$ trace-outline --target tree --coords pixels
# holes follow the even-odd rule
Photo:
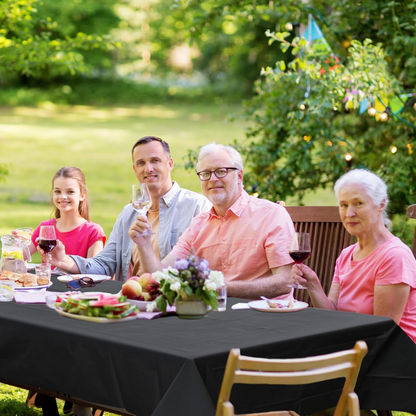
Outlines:
[[[379,97],[385,104],[389,98],[393,109],[394,100],[400,103],[400,98],[408,104],[414,103],[412,97],[408,97],[399,81],[391,74],[381,45],[373,45],[371,41],[352,41],[347,62],[343,64],[336,58],[310,47],[304,39],[296,39],[291,43],[285,43],[286,33],[269,33],[271,39],[280,40],[284,48],[291,47],[296,56],[287,69],[283,60],[274,68],[266,68],[263,72],[263,78],[256,83],[256,95],[246,105],[246,115],[251,123],[247,136],[255,139],[247,146],[236,143],[246,158],[246,165],[250,173],[246,175],[246,183],[261,196],[272,199],[283,199],[295,195],[301,203],[306,192],[323,187],[332,186],[335,180],[351,167],[363,167],[379,173],[390,185],[391,209],[393,213],[404,213],[405,207],[414,201],[414,191],[407,182],[416,179],[416,166],[414,158],[416,118],[412,107],[404,106],[402,112],[395,117],[391,111],[389,120],[383,123],[379,117],[370,117],[366,112],[360,115],[358,111],[363,100],[373,101]]]
[[[31,77],[41,77],[47,75],[72,74],[84,72],[86,68],[83,55],[79,51],[99,49],[109,50],[119,46],[107,35],[86,34],[79,31],[72,36],[66,35],[60,38],[56,36],[57,30],[57,25],[48,15],[38,16],[36,6],[40,4],[37,0],[1,0],[0,8],[0,82],[5,83],[18,76]],[[7,165],[0,164],[0,180],[4,180],[8,173]]]
[[[277,29],[268,31],[269,40],[280,41],[283,51],[290,52],[291,58],[270,63],[262,71],[260,79],[255,82],[254,97],[245,104],[245,115],[251,126],[247,132],[248,141],[235,143],[245,156],[247,171],[245,183],[261,196],[274,200],[296,195],[301,203],[305,192],[333,185],[335,179],[351,167],[366,167],[380,174],[390,184],[391,209],[392,213],[403,213],[407,205],[414,203],[414,187],[408,185],[416,182],[415,144],[415,112],[413,104],[416,80],[415,56],[416,0],[365,2],[347,2],[343,0],[312,0],[307,3],[240,0],[207,0],[198,7],[196,1],[188,0],[186,6],[199,10],[194,21],[200,32],[205,33],[217,19],[226,20],[230,14],[252,20],[263,14],[279,16]],[[282,30],[289,21],[306,25],[310,13],[315,15],[334,54],[321,44],[310,47],[305,42]],[[388,120],[384,123],[358,111],[361,102],[365,99],[381,106],[389,100],[401,100],[406,100],[404,110],[393,117],[392,111]],[[353,157],[348,162],[344,159],[347,152]]]
[[[108,50],[119,46],[109,35],[87,34],[83,32],[67,31],[71,34],[63,33],[59,34],[58,25],[51,17],[44,13],[39,15],[37,7],[43,10],[39,0],[3,0],[0,4],[0,75],[3,80],[12,78],[13,76],[22,75],[28,77],[41,77],[51,73],[56,75],[63,74],[75,74],[86,70],[84,58],[80,51],[100,49]]]

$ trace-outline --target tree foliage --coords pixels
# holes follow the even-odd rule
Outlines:
[[[44,0],[44,4],[37,0],[3,0],[0,4],[0,20],[1,24],[0,35],[0,69],[3,80],[18,75],[41,78],[49,75],[73,74],[86,71],[85,60],[81,50],[90,51],[97,49],[107,50],[118,46],[104,31],[100,34],[78,31],[76,25],[70,28],[66,25],[59,26],[56,21],[46,12],[55,10],[54,14],[58,14],[57,6],[67,4],[79,4],[79,2],[69,2],[54,0]],[[90,1],[86,6],[91,6],[94,2]],[[60,9],[61,16],[66,14]],[[87,29],[87,24],[83,28]]]
[[[73,7],[81,2],[71,2],[55,0],[43,0],[52,7],[42,9],[42,4],[37,0],[1,0],[0,8],[0,81],[4,84],[21,76],[42,79],[53,76],[85,72],[87,68],[81,51],[108,50],[118,46],[108,35],[89,34],[77,30],[76,24],[73,29],[59,25],[44,11],[50,11],[58,6]],[[0,164],[0,180],[4,180],[8,173],[7,165]],[[92,8],[93,1],[84,2],[84,7]],[[60,14],[65,15],[64,11],[60,9]],[[38,6],[43,13],[38,13]],[[106,0],[107,3],[112,0]],[[99,8],[103,6],[94,6]]]
[[[260,79],[256,81],[253,98],[245,104],[245,114],[250,126],[247,132],[248,143],[236,143],[246,160],[245,184],[260,196],[274,200],[297,196],[300,204],[306,192],[323,187],[332,186],[335,180],[351,167],[362,167],[370,169],[381,175],[388,182],[391,201],[390,209],[394,213],[403,213],[407,205],[414,204],[416,175],[415,110],[412,105],[415,98],[406,96],[415,92],[416,71],[414,63],[415,56],[416,0],[365,2],[348,2],[344,0],[312,0],[307,3],[240,0],[208,0],[196,5],[197,1],[189,0],[187,6],[199,9],[194,22],[200,32],[205,33],[220,19],[226,21],[229,15],[251,21],[266,14],[277,19],[276,28],[267,32],[271,47],[291,54],[285,60],[271,61],[262,71]],[[372,102],[378,99],[387,104],[387,100],[404,95],[408,98],[404,110],[383,123],[365,113],[359,114],[360,104],[365,98]],[[314,15],[333,51],[333,56],[321,41],[310,45],[284,29],[287,22],[306,24],[310,13]],[[344,157],[348,152],[353,158],[347,163]]]

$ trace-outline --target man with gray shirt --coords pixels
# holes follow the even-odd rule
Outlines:
[[[204,196],[188,190],[180,188],[177,182],[173,182],[171,178],[171,172],[173,168],[173,160],[170,154],[169,144],[155,136],[145,136],[136,142],[132,149],[133,169],[139,182],[147,184],[152,198],[152,205],[148,213],[148,219],[155,233],[151,238],[153,247],[160,258],[164,258],[171,250],[183,232],[189,225],[193,217],[211,208],[211,203]],[[71,273],[85,273],[115,276],[115,280],[124,281],[131,276],[143,274],[139,254],[128,233],[131,224],[138,215],[131,204],[127,204],[118,217],[104,249],[96,257],[86,259],[79,256],[66,255],[63,244],[59,242],[56,248],[51,252],[52,258],[51,264]]]

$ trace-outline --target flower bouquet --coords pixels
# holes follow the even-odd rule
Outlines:
[[[151,274],[160,284],[159,290],[163,293],[147,306],[147,312],[152,312],[156,306],[161,311],[166,312],[167,302],[171,307],[176,300],[191,301],[197,301],[201,300],[207,305],[211,306],[212,309],[217,310],[218,306],[216,289],[224,285],[224,277],[222,272],[209,270],[208,261],[193,254],[191,254],[187,259],[180,259],[175,262],[175,268],[170,267]]]

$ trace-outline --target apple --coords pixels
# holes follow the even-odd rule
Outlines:
[[[138,278],[138,282],[141,284],[142,288],[146,288],[151,285],[151,284],[156,282],[151,273],[144,273]]]
[[[122,295],[126,295],[128,299],[136,299],[142,295],[142,287],[140,283],[131,277],[130,279],[125,282],[122,286]]]

